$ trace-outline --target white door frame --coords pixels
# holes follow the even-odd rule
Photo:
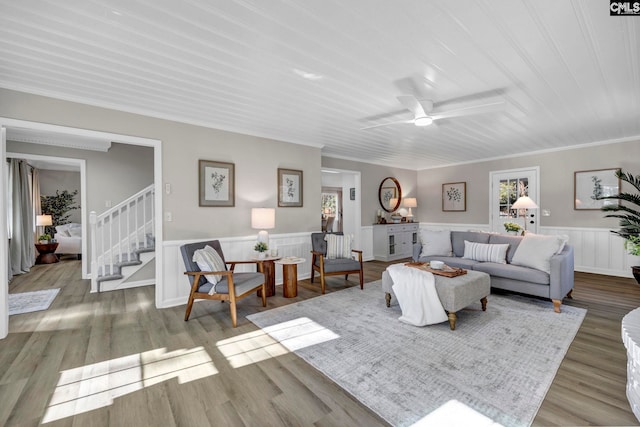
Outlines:
[[[6,156],[6,128],[20,128],[37,130],[46,132],[63,133],[75,136],[92,138],[107,139],[118,143],[152,147],[154,151],[154,161],[155,219],[156,249],[155,253],[156,261],[155,280],[156,308],[164,298],[163,291],[163,219],[162,208],[163,204],[162,177],[162,144],[161,140],[69,127],[29,121],[0,117],[0,125],[2,135],[0,139],[0,154],[4,160]],[[0,339],[5,338],[8,334],[9,317],[8,312],[8,271],[5,266],[6,262],[0,262],[0,319]],[[1,246],[4,250],[2,256],[7,260],[8,243],[6,231],[6,208],[5,203],[7,195],[6,185],[1,185],[0,190],[0,232]],[[6,175],[6,161],[3,161],[0,170]],[[85,223],[86,218],[82,218]]]
[[[497,231],[504,232],[504,230],[496,229],[497,225],[495,222],[494,214],[498,208],[496,193],[497,189],[494,187],[494,183],[500,175],[519,175],[517,174],[527,175],[532,174],[534,182],[529,181],[529,197],[539,206],[541,206],[540,199],[540,166],[532,166],[530,167],[526,167],[506,170],[494,171],[490,171],[489,184],[490,191],[489,216],[490,222],[489,226],[491,231]],[[533,227],[530,223],[527,230],[537,233],[539,229],[540,221],[540,209],[533,213],[535,214]]]
[[[361,172],[359,171],[339,169],[328,167],[321,167],[321,170],[331,171],[345,175],[349,175],[353,177],[356,196],[354,202],[355,202],[353,212],[353,228],[354,240],[353,247],[357,248],[361,247],[362,238],[361,233],[362,224],[361,209]],[[343,181],[343,200],[349,192],[349,188],[344,187],[344,179]],[[330,188],[334,184],[327,184]],[[321,187],[325,184],[321,182]],[[343,226],[348,221],[344,221]],[[346,204],[345,202],[342,210]],[[348,232],[348,228],[345,232]]]

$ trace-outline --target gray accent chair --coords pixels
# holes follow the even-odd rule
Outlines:
[[[186,309],[184,321],[188,321],[192,308],[195,299],[201,299],[229,301],[233,328],[237,326],[236,302],[256,291],[261,291],[262,305],[266,308],[266,299],[265,276],[263,272],[261,263],[254,261],[226,261],[218,240],[213,240],[182,245],[180,249],[186,269],[185,273],[188,277],[191,289]],[[203,249],[207,245],[215,249],[225,264],[225,271],[211,272],[200,270],[198,266],[193,260],[193,256],[196,250]],[[256,264],[261,272],[243,272],[235,273],[234,269],[237,264]],[[215,294],[208,294],[213,285],[204,276],[209,274],[223,275],[222,279],[215,284]],[[230,268],[226,269],[228,264]]]
[[[347,281],[349,274],[358,274],[359,278],[360,288],[363,289],[363,272],[362,251],[358,250],[352,249],[352,253],[357,254],[357,259],[326,259],[327,244],[324,238],[326,234],[344,235],[341,231],[334,233],[311,233],[312,247],[312,258],[311,283],[314,283],[314,275],[316,271],[320,274],[321,286],[321,293],[325,294],[325,276],[344,275]]]

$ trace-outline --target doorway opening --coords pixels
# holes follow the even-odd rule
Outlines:
[[[539,167],[534,167],[490,172],[491,199],[490,206],[490,227],[492,232],[505,232],[504,224],[508,222],[519,224],[522,229],[538,234],[539,222],[537,209],[515,209],[511,206],[517,201],[519,197],[528,196],[539,206]]]
[[[322,209],[322,231],[329,232],[343,232],[343,210],[342,189],[333,187],[322,187],[321,199]]]

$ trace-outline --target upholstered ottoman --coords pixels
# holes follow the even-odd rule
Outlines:
[[[455,330],[456,320],[456,312],[479,300],[481,301],[483,311],[486,311],[487,297],[490,293],[490,276],[486,273],[472,270],[468,270],[466,274],[450,278],[437,275],[434,275],[436,291],[443,307],[447,311],[451,330]],[[385,293],[386,305],[390,307],[391,295],[395,296],[392,289],[393,282],[388,272],[384,271],[382,275],[382,287]]]

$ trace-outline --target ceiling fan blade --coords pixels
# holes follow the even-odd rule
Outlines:
[[[385,123],[379,124],[374,125],[362,128],[359,129],[361,130],[367,130],[381,127],[399,124],[413,124],[414,120],[405,120],[403,121],[398,121]]]
[[[506,104],[504,100],[498,100],[478,105],[470,105],[445,111],[433,112],[429,115],[435,120],[459,117],[494,112],[503,110]]]
[[[414,118],[427,116],[424,109],[420,102],[412,95],[402,95],[397,97],[398,101],[410,111],[414,114]]]

